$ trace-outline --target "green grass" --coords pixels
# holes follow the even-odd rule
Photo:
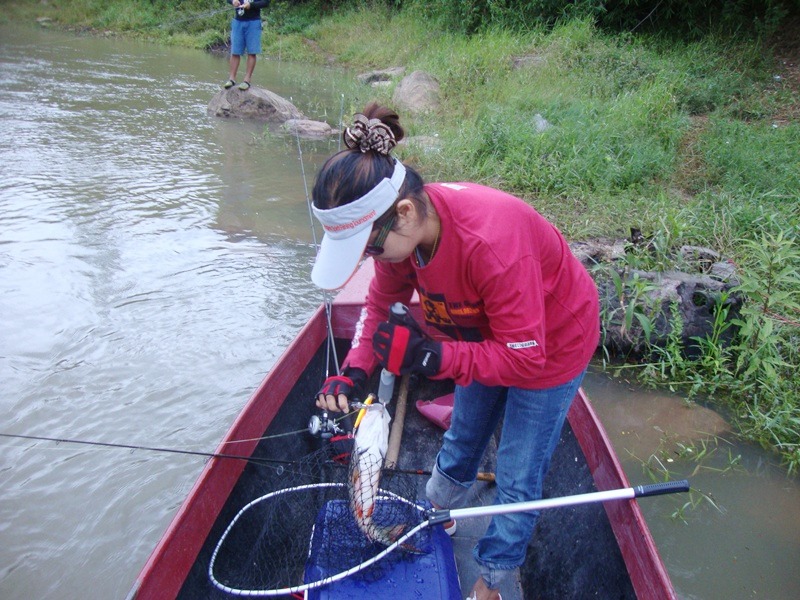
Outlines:
[[[789,275],[800,271],[800,119],[800,93],[791,78],[778,77],[785,69],[761,38],[744,36],[609,33],[600,30],[588,18],[562,21],[551,27],[534,26],[524,31],[481,27],[471,36],[438,27],[435,15],[423,15],[413,1],[393,10],[387,2],[361,2],[320,15],[315,3],[274,2],[266,14],[264,53],[278,58],[324,64],[331,60],[359,71],[397,66],[430,72],[441,83],[441,109],[433,115],[401,115],[410,135],[439,135],[442,150],[430,154],[413,147],[401,151],[430,180],[472,180],[500,187],[527,199],[572,239],[625,236],[635,226],[658,241],[659,252],[628,268],[668,269],[680,244],[712,246],[739,266],[746,301],[738,325],[740,331],[730,347],[722,348],[717,338],[702,341],[704,356],[690,361],[676,347],[663,348],[638,368],[647,383],[676,386],[711,395],[729,406],[745,436],[779,452],[792,472],[800,467],[800,375],[797,370],[800,335],[799,281]],[[58,5],[1,1],[3,20],[30,20],[46,15],[62,26],[116,31],[161,42],[205,48],[227,41],[229,14],[219,11],[220,0],[147,1],[141,0],[61,0]],[[345,101],[345,113],[356,112],[370,98],[391,104],[393,88],[364,88]],[[630,313],[631,325],[647,326],[647,313]],[[788,269],[776,285],[776,263]],[[542,118],[550,125],[544,131],[536,128]]]

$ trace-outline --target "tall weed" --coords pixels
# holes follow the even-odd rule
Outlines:
[[[742,283],[736,290],[746,295],[747,301],[741,311],[741,317],[734,322],[739,328],[738,340],[734,348],[738,355],[736,370],[738,376],[747,387],[780,389],[792,380],[793,370],[797,367],[800,356],[796,344],[800,336],[800,296],[796,293],[800,286],[800,251],[796,238],[787,236],[781,232],[776,235],[764,234],[760,240],[744,240],[743,244],[747,250],[747,267],[744,272]]]

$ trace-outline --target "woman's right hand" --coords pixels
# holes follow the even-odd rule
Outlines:
[[[348,412],[350,399],[357,387],[359,387],[366,381],[367,377],[366,373],[362,369],[354,368],[345,368],[341,375],[331,376],[327,378],[317,395],[316,406],[322,409],[333,412]]]

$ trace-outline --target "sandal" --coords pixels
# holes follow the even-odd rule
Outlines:
[[[244,91],[248,90],[251,86],[250,82],[244,81],[240,84],[239,83],[238,89]]]
[[[229,89],[235,85],[236,84],[234,80],[233,79],[229,79],[223,84],[224,89]]]

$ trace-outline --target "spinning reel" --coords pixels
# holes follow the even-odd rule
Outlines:
[[[327,440],[337,435],[341,435],[345,432],[327,412],[323,410],[319,415],[312,415],[309,420],[307,428],[309,432],[312,436]]]

